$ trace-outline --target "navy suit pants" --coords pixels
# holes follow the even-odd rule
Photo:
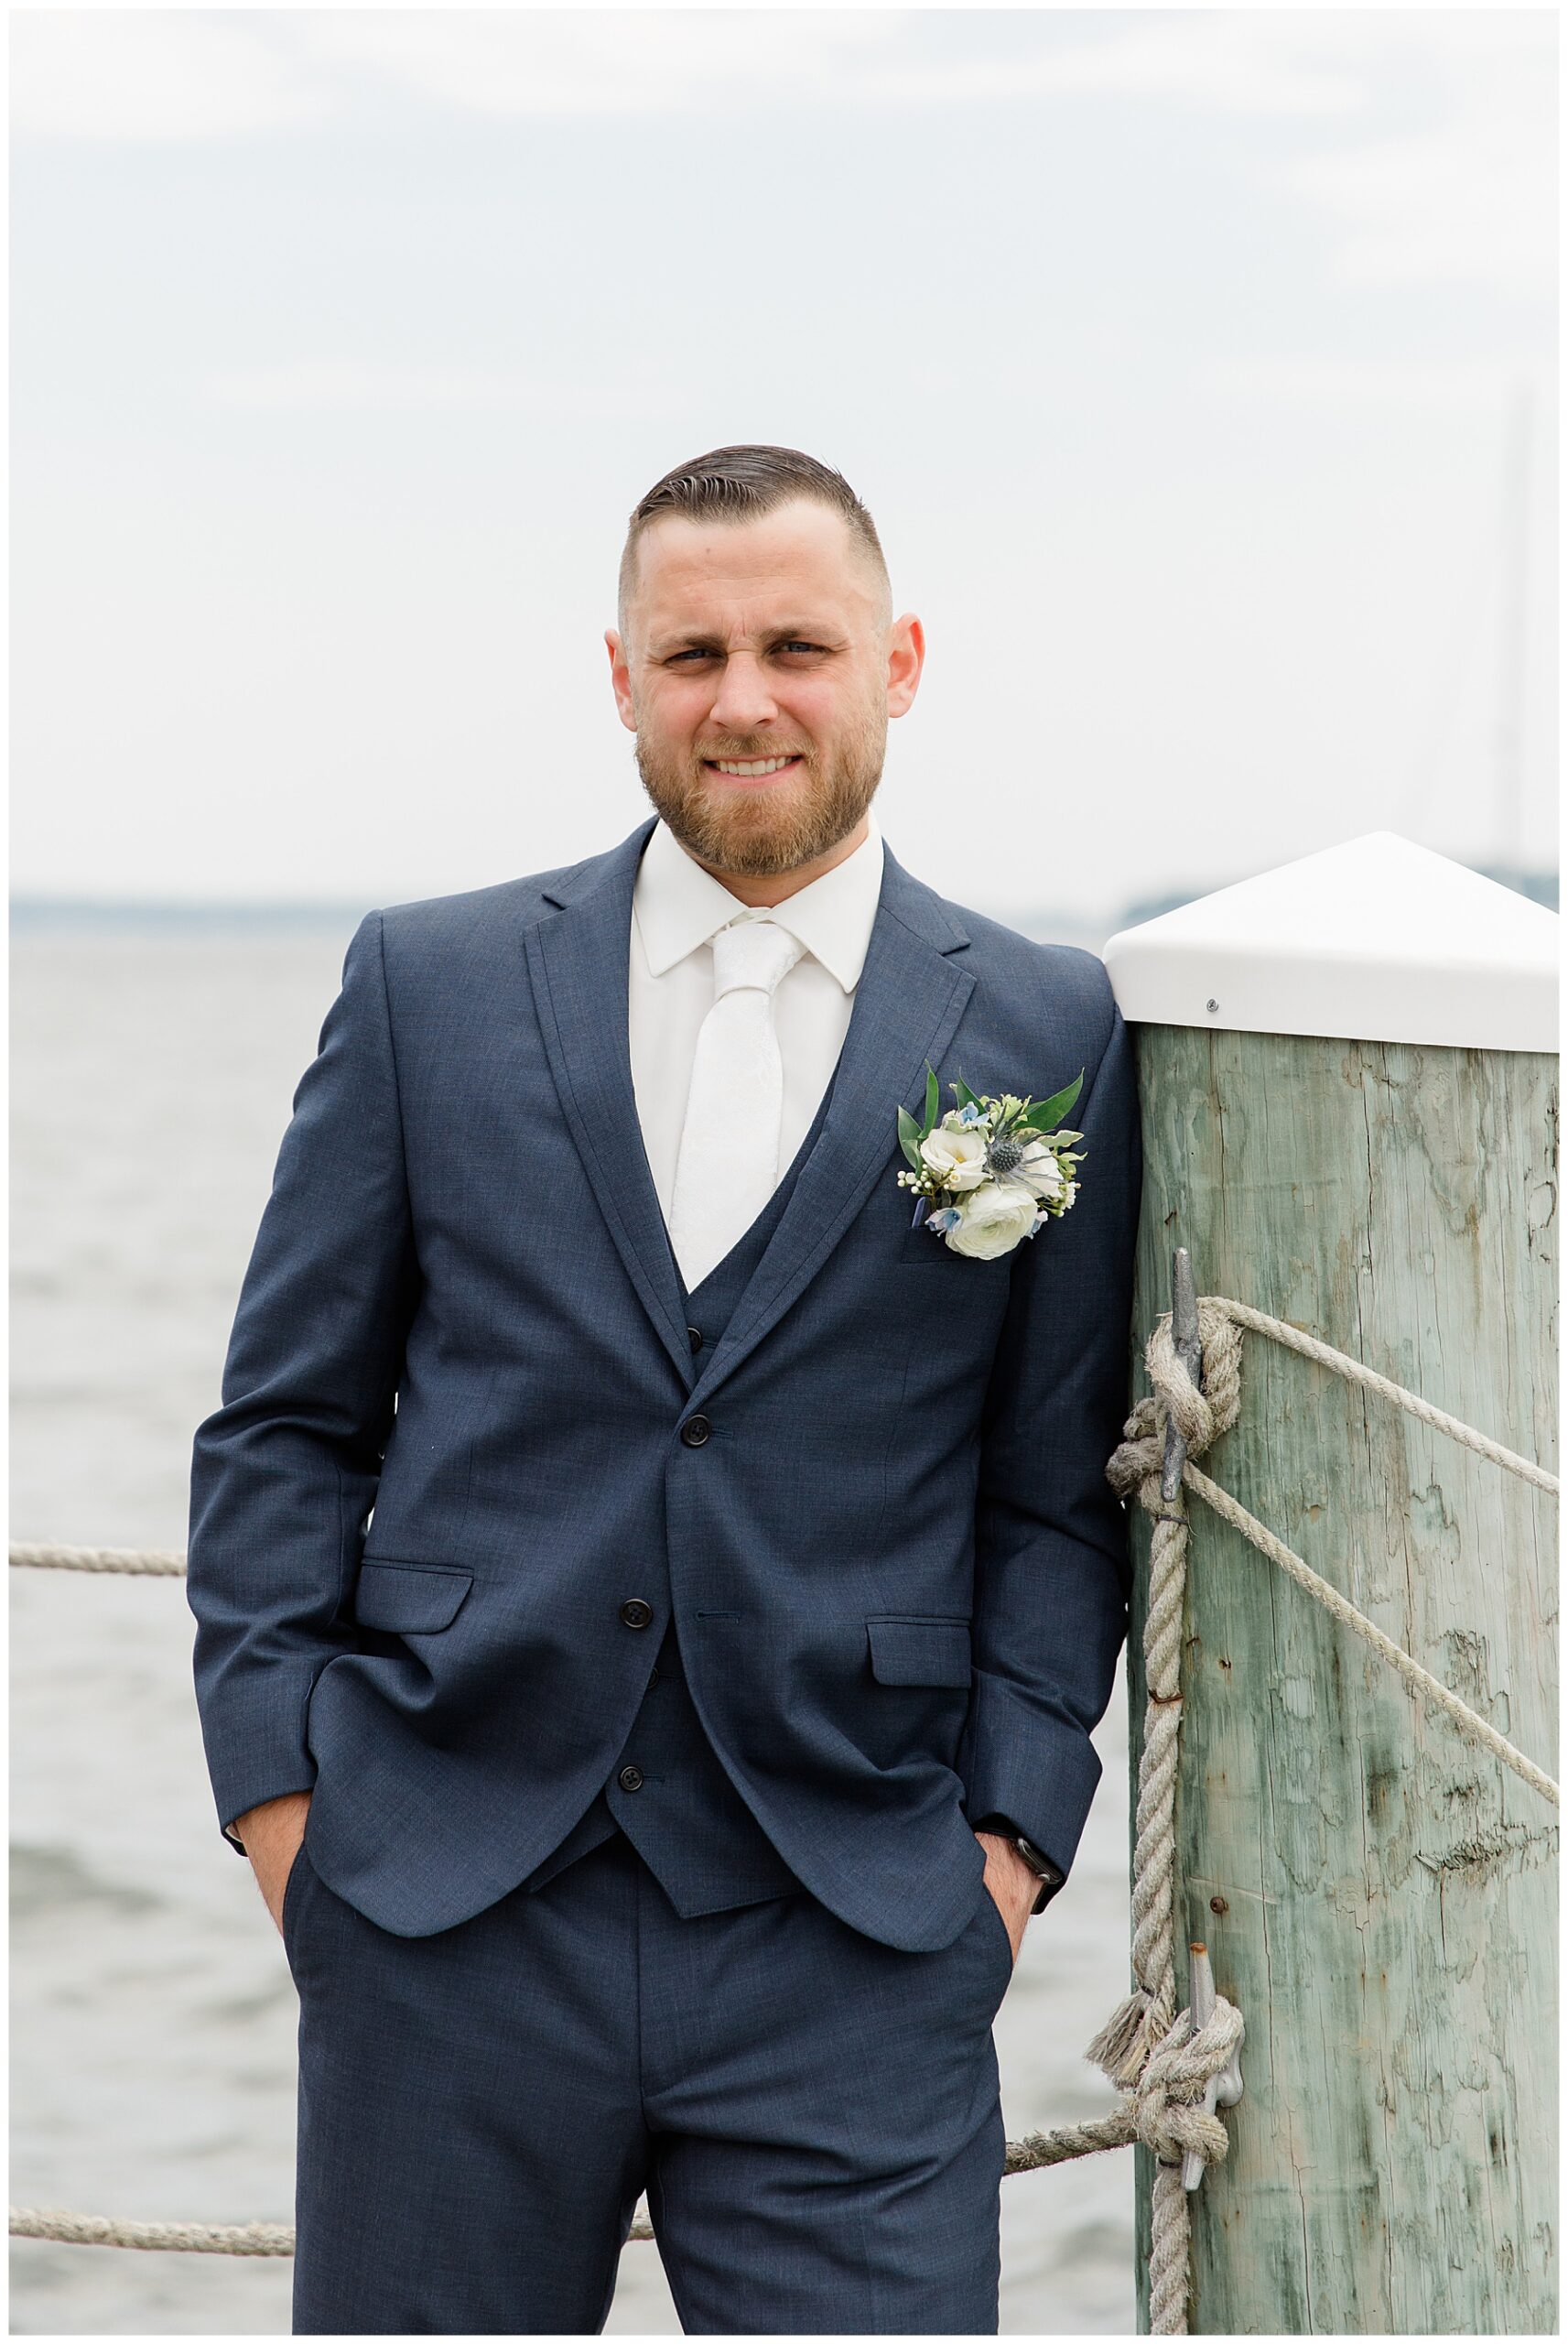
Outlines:
[[[897,1951],[852,1930],[804,1891],[683,1921],[632,1845],[619,1834],[532,1893],[520,1888],[460,1926],[415,1939],[386,1933],[327,1887],[302,1848],[287,1886],[283,1933],[300,2002],[295,2333],[599,2333],[611,2304],[620,2253],[643,2188],[676,2305],[687,2334],[996,2333],[1000,2193],[1005,2146],[991,2025],[1012,1970],[1007,1926],[982,1882],[971,1919],[938,1953]]]

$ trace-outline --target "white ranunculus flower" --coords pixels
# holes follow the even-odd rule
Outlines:
[[[1033,1228],[1037,1210],[1033,1195],[1021,1184],[987,1182],[967,1196],[959,1208],[960,1223],[946,1232],[945,1241],[951,1249],[975,1259],[991,1260],[1011,1250]]]
[[[944,1188],[956,1191],[974,1190],[986,1177],[986,1139],[983,1130],[976,1126],[961,1127],[951,1115],[921,1143],[921,1156]]]
[[[1062,1195],[1064,1185],[1063,1176],[1054,1152],[1036,1140],[1030,1144],[1022,1159],[1011,1177],[1024,1183],[1034,1197],[1054,1200]]]

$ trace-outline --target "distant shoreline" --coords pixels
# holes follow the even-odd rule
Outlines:
[[[103,899],[16,897],[8,905],[12,935],[66,930],[107,932],[251,933],[265,929],[351,932],[371,906],[338,902],[167,902]]]
[[[245,939],[265,934],[341,935],[346,941],[372,905],[334,902],[189,903],[17,896],[9,903],[12,939],[54,935]],[[1102,940],[1114,931],[1115,919],[1064,911],[997,913],[993,916],[1035,938],[1077,943]]]
[[[351,935],[373,904],[336,900],[191,901],[58,897],[21,895],[9,900],[11,936],[59,933],[228,936],[283,932]],[[1240,874],[1234,873],[1165,896],[1137,900],[1098,915],[1087,909],[994,909],[991,916],[1037,939],[1080,943],[1103,939],[1235,882]],[[1469,867],[1555,912],[1559,907],[1559,874],[1555,869],[1523,870],[1472,863]]]

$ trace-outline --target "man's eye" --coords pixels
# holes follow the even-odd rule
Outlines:
[[[774,645],[773,648],[775,654],[822,656],[827,646],[804,639],[793,639]],[[670,666],[709,660],[718,655],[707,647],[690,646],[670,657],[664,664]]]

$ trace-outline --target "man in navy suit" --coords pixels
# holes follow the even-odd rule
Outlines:
[[[221,1826],[254,1866],[301,1997],[296,2333],[596,2333],[642,2191],[687,2333],[995,2332],[1003,2138],[991,2029],[1025,1926],[1067,1876],[1099,1772],[1089,1734],[1107,1704],[1126,1623],[1126,1520],[1103,1475],[1123,1416],[1140,1152],[1131,1053],[1100,962],[957,908],[897,863],[871,814],[890,720],[913,703],[925,652],[919,620],[893,615],[872,520],[838,474],[792,450],[738,447],[679,466],[637,506],[623,555],[611,682],[656,819],[571,867],[367,916],[297,1098],[237,1311],[219,1407],[196,1434],[189,1555],[197,1691]],[[1080,1193],[1038,1228],[1003,1163],[964,1243],[913,1221],[895,1114],[923,1112],[928,1071],[986,1094],[1048,1097],[1082,1074]],[[983,819],[985,775],[962,773],[954,798]]]

